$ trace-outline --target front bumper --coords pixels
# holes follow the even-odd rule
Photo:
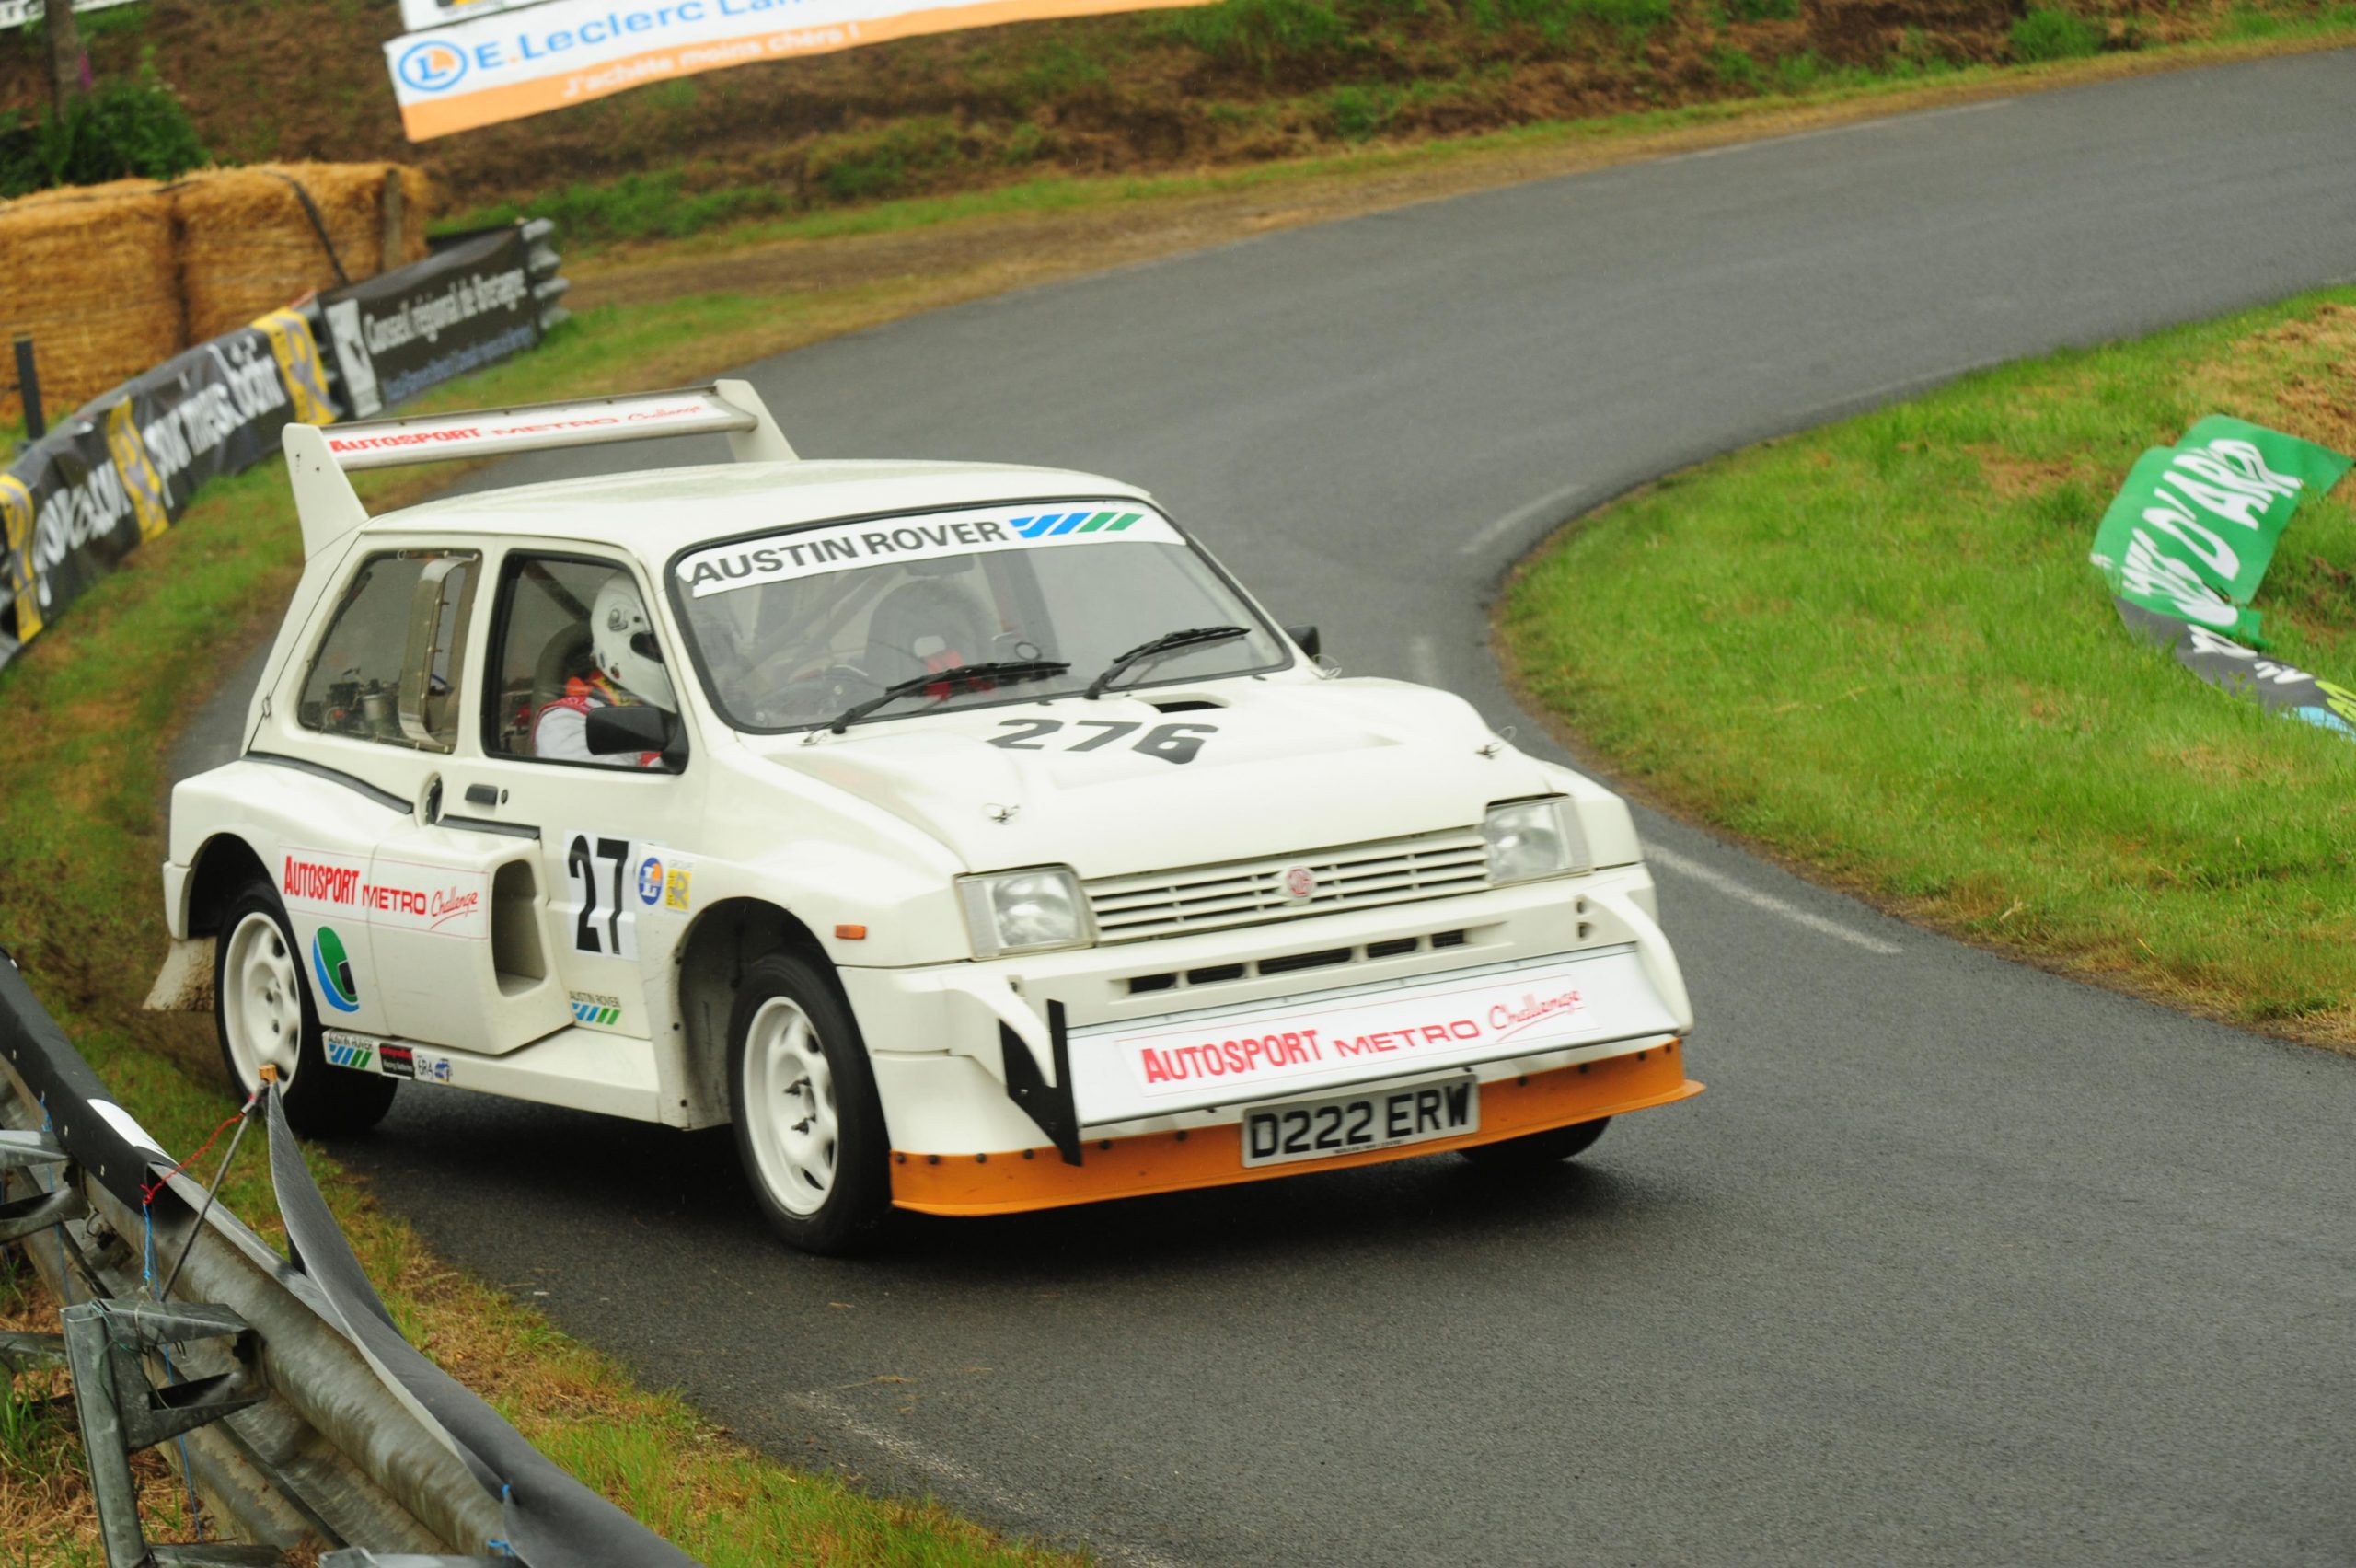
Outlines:
[[[1608,956],[1653,1005],[1615,1032],[1591,1032],[1576,1043],[1530,1036],[1460,1057],[1451,1066],[1556,1051],[1550,1066],[1633,1053],[1690,1028],[1690,1007],[1673,954],[1653,918],[1653,884],[1642,865],[1438,899],[1190,935],[985,962],[839,972],[866,1041],[893,1148],[925,1156],[963,1157],[1057,1144],[1068,1158],[1078,1142],[1234,1124],[1246,1101],[1425,1071],[1403,1055],[1364,1060],[1314,1078],[1247,1086],[1227,1081],[1194,1097],[1105,1097],[1100,1056],[1122,1033],[1177,1020],[1218,1019],[1218,1029],[1358,991],[1436,986],[1472,973]],[[1065,1124],[1035,1114],[1042,1083],[1068,1109]],[[1057,1070],[1057,1056],[1068,1044],[1075,1071]]]
[[[1288,1164],[1246,1168],[1242,1163],[1239,1123],[1092,1140],[1080,1165],[1065,1164],[1049,1147],[955,1156],[895,1150],[890,1169],[894,1204],[912,1211],[946,1216],[1007,1214],[1357,1167],[1483,1145],[1681,1101],[1702,1092],[1704,1085],[1685,1077],[1680,1042],[1670,1040],[1622,1055],[1537,1072],[1510,1074],[1484,1083],[1479,1132],[1390,1148]]]

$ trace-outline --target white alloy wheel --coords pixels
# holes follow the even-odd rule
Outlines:
[[[299,964],[276,920],[268,912],[250,911],[231,933],[221,977],[221,999],[224,1039],[244,1090],[260,1088],[262,1065],[275,1066],[282,1086],[291,1088],[299,1060],[304,1024]]]
[[[834,1078],[814,1021],[801,1005],[788,997],[772,997],[763,1002],[749,1022],[743,1053],[741,1090],[746,1141],[770,1197],[791,1215],[810,1216],[823,1207],[835,1186],[840,1146],[840,1124]]]

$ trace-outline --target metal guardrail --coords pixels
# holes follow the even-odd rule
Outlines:
[[[290,1549],[325,1546],[332,1568],[422,1568],[432,1562],[525,1562],[537,1568],[680,1568],[693,1562],[539,1456],[512,1427],[402,1341],[327,1211],[271,1092],[247,1113],[269,1123],[271,1173],[297,1267],[187,1175],[120,1109],[3,954],[0,958],[0,1243],[21,1246],[64,1307],[63,1336],[0,1335],[0,1373],[62,1360],[71,1367],[110,1567],[283,1562]],[[226,1523],[245,1544],[151,1545],[143,1534],[127,1456],[162,1443],[210,1517]]]

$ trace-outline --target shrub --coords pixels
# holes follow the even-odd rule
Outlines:
[[[1396,116],[1405,96],[1396,87],[1381,84],[1366,85],[1351,84],[1335,87],[1326,96],[1325,108],[1334,130],[1343,139],[1355,142],[1367,140],[1376,134]]]
[[[156,75],[151,51],[131,79],[110,79],[70,105],[64,116],[33,120],[16,110],[0,115],[0,196],[12,197],[52,186],[98,184],[132,176],[166,180],[213,160],[176,93]]]
[[[1796,19],[1800,13],[1800,0],[1723,0],[1726,12],[1731,20],[1749,22]]]
[[[1274,75],[1279,64],[1324,56],[1351,40],[1353,30],[1348,21],[1323,0],[1221,0],[1218,4],[1174,12],[1167,24],[1171,35],[1221,61],[1252,65],[1265,76]]]
[[[1748,94],[1756,94],[1763,87],[1763,75],[1757,61],[1749,52],[1734,45],[1721,44],[1712,51],[1709,66],[1719,83],[1729,89]]]
[[[963,155],[955,125],[944,116],[897,122],[873,132],[851,133],[826,137],[813,144],[807,159],[804,190],[809,199],[845,202],[904,195],[917,187],[923,177],[958,161]]]
[[[2013,24],[2009,37],[2014,58],[2020,63],[2038,63],[2091,56],[2100,51],[2102,37],[2095,27],[2071,11],[2036,7]]]

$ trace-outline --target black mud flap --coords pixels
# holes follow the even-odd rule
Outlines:
[[[1079,1123],[1072,1095],[1065,1009],[1059,1001],[1046,1002],[1056,1082],[1051,1086],[1043,1079],[1030,1047],[1007,1024],[1000,1024],[1003,1077],[1011,1099],[1032,1118],[1059,1151],[1065,1163],[1079,1167],[1083,1161]]]

